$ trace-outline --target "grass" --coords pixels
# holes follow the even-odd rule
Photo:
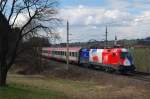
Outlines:
[[[15,84],[16,83],[12,84],[12,83],[8,85],[10,86],[6,87],[0,88],[0,99],[67,99],[69,98],[65,95],[64,94],[64,93],[59,92],[45,89],[35,88],[36,87],[26,85],[26,86],[22,84],[17,84],[19,83]]]
[[[134,59],[135,65],[138,71],[145,72],[149,72],[150,74],[150,48],[135,48],[137,49],[132,49],[131,51],[134,57]]]
[[[52,89],[55,93],[56,92],[64,93],[65,91],[65,95],[72,99],[72,98],[76,98],[79,94],[84,93],[84,90],[88,90],[97,84],[93,82],[85,82],[75,81],[64,79],[56,78],[52,76],[47,77],[39,76],[33,76],[29,75],[31,76],[15,75],[13,75],[8,78],[10,84],[13,83],[17,84],[15,85],[21,84],[27,88],[31,86],[33,87],[31,88],[35,88],[43,90],[47,89],[46,90]],[[75,95],[73,94],[76,93]],[[54,99],[56,98],[51,98]],[[40,99],[39,97],[38,99]]]
[[[66,98],[71,99],[118,99],[123,98],[130,99],[128,98],[137,99],[144,99],[150,96],[149,91],[148,89],[144,89],[139,86],[135,85],[137,86],[129,85],[128,82],[125,86],[123,83],[120,83],[120,85],[113,83],[115,81],[107,82],[105,83],[107,84],[101,84],[97,82],[91,81],[73,81],[73,80],[57,78],[52,76],[47,77],[35,75],[33,76],[27,76],[12,74],[8,78],[9,85],[8,88],[4,88],[0,89],[0,99],[68,99]],[[119,87],[119,86],[123,86],[124,87]],[[110,78],[105,78],[108,79]]]

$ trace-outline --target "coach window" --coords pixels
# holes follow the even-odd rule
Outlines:
[[[63,54],[65,57],[65,52],[63,50]]]
[[[65,53],[64,51],[64,55],[65,57]]]
[[[55,54],[58,55],[58,53],[59,52],[55,51]]]
[[[64,51],[64,55],[65,57],[65,53]]]
[[[57,55],[57,51],[55,51],[55,55]]]
[[[76,52],[76,57],[78,57],[78,52]]]
[[[57,55],[57,51],[55,51],[55,55]]]
[[[70,56],[72,56],[72,52],[70,52]]]
[[[73,52],[71,52],[71,56],[73,56]]]
[[[67,56],[67,52],[65,52],[65,56]]]
[[[73,57],[77,57],[75,55],[75,52],[73,52]]]
[[[70,56],[72,56],[72,52],[70,52]]]

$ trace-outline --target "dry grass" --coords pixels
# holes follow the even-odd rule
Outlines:
[[[93,81],[94,80],[88,81],[73,81],[73,80],[57,78],[52,76],[47,77],[41,76],[36,75],[32,76],[13,75],[11,74],[8,79],[9,83],[21,84],[25,86],[26,87],[30,87],[30,86],[41,89],[51,90],[64,93],[65,95],[74,99],[149,99],[150,95],[150,88],[149,83],[142,84],[139,80],[139,83],[137,80],[137,82],[133,80],[133,83],[130,79],[126,78],[125,77],[124,81],[118,78],[114,79],[106,80],[104,80],[109,82],[103,83],[102,83],[101,79]],[[110,76],[106,76],[108,77]],[[110,78],[106,78],[108,79]]]
[[[133,53],[136,69],[137,67],[137,71],[146,72],[150,73],[150,48],[135,48],[137,49],[132,49],[131,52]]]

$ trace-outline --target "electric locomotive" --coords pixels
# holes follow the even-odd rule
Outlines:
[[[82,49],[80,53],[80,62],[78,63],[83,64],[88,64],[90,66],[102,67],[104,69],[108,71],[115,70],[119,71],[123,73],[132,72],[134,72],[135,68],[133,61],[133,59],[130,53],[127,49],[123,48],[114,48],[104,49],[100,49],[94,48],[96,49]]]

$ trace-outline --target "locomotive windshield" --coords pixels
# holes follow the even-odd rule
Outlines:
[[[122,52],[120,57],[123,59],[126,58],[131,58],[131,54],[128,52]]]

